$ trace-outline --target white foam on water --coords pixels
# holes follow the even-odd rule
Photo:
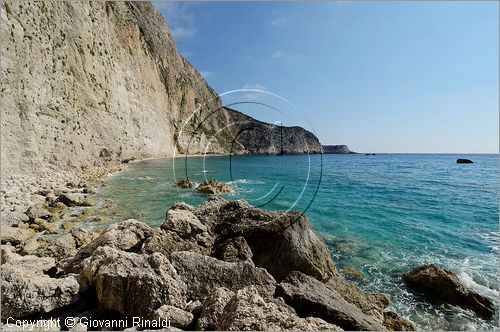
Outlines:
[[[474,281],[472,277],[465,272],[463,271],[462,271],[458,273],[458,277],[460,281],[464,286],[465,287],[476,291],[480,294],[488,297],[492,299],[497,300],[499,296],[499,292],[496,290],[491,289],[483,285],[481,285]]]

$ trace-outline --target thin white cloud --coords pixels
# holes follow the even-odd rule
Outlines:
[[[246,89],[261,90],[265,91],[267,89],[264,85],[258,84],[244,84],[242,88],[242,89]]]
[[[283,56],[283,52],[281,51],[277,51],[272,54],[272,58],[279,58]]]
[[[152,2],[153,3],[165,19],[173,36],[177,39],[191,39],[196,35],[197,31],[195,24],[195,19],[194,15],[190,10],[191,3],[176,2],[172,1],[165,2],[159,1]]]
[[[270,25],[274,27],[278,27],[285,26],[288,22],[288,18],[286,17],[280,17],[273,19],[270,23]]]
[[[299,53],[288,53],[280,50],[275,52],[274,52],[271,57],[274,59],[280,59],[280,58],[289,62],[292,62],[299,59],[303,58],[303,55]]]
[[[210,71],[200,71],[200,75],[205,79],[207,79],[211,77],[214,77],[215,75],[215,73]]]

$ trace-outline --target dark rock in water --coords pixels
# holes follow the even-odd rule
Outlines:
[[[194,188],[195,187],[195,183],[192,181],[186,178],[184,179],[180,179],[182,180],[177,181],[176,185],[181,188],[186,189]]]
[[[283,282],[277,285],[275,295],[283,298],[287,304],[293,307],[299,316],[304,317],[313,316],[318,317],[335,324],[345,330],[362,330],[379,331],[384,329],[382,325],[366,315],[355,306],[344,299],[339,293],[317,280],[302,273],[295,271],[290,274]]]
[[[347,145],[323,145],[323,153],[328,154],[354,154],[355,152],[350,151],[350,150]]]
[[[233,192],[234,190],[232,187],[222,182],[218,181],[215,179],[208,179],[203,182],[197,187],[197,191],[201,193],[213,194],[217,195],[219,194]]]
[[[411,271],[403,274],[404,281],[411,287],[418,291],[422,292],[425,296],[431,300],[444,302],[452,305],[456,305],[465,309],[469,309],[473,311],[481,317],[487,319],[491,319],[495,313],[495,308],[494,304],[490,299],[464,287],[460,282],[458,276],[453,272],[431,264],[418,267]]]
[[[365,156],[374,156],[377,154],[375,153],[365,153]]]
[[[467,164],[474,163],[473,161],[469,159],[465,159],[459,158],[456,162],[460,164]]]
[[[414,323],[400,316],[394,312],[390,311],[386,311],[388,312],[384,312],[384,319],[383,323],[384,327],[390,330],[397,331],[415,331],[416,329]]]

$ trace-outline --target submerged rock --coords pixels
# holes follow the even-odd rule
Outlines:
[[[231,186],[219,181],[215,179],[207,179],[198,186],[197,189],[198,192],[203,193],[219,195],[219,194],[233,192],[234,190]]]
[[[433,264],[429,264],[418,267],[411,271],[403,274],[404,281],[412,288],[423,293],[429,300],[440,301],[453,305],[459,306],[465,309],[470,309],[483,318],[487,319],[491,319],[495,313],[495,308],[494,303],[490,299],[464,287],[460,282],[458,276],[453,272],[439,267]]]
[[[390,311],[386,311],[388,312],[384,312],[384,319],[383,324],[387,329],[395,331],[415,331],[416,329],[415,324],[407,319],[400,316],[394,312]]]

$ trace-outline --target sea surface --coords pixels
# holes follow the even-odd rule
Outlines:
[[[357,155],[307,155],[167,158],[133,163],[128,170],[110,176],[106,185],[97,192],[101,200],[108,198],[117,202],[117,210],[109,214],[113,221],[135,218],[157,227],[163,222],[166,210],[177,200],[197,205],[209,197],[194,190],[176,188],[175,181],[187,176],[198,184],[208,177],[231,183],[236,189],[235,193],[224,195],[227,199],[245,199],[255,206],[272,210],[300,210],[305,211],[315,231],[324,238],[339,269],[358,270],[363,276],[351,279],[362,288],[371,292],[385,292],[391,295],[390,308],[415,322],[420,329],[445,330],[491,329],[498,325],[498,311],[494,321],[485,321],[470,312],[448,305],[429,303],[409,290],[402,281],[401,274],[421,264],[434,263],[457,272],[466,285],[485,295],[498,299],[499,253],[499,155],[411,154],[378,154],[374,156]],[[456,164],[456,158],[471,158],[475,164]]]

